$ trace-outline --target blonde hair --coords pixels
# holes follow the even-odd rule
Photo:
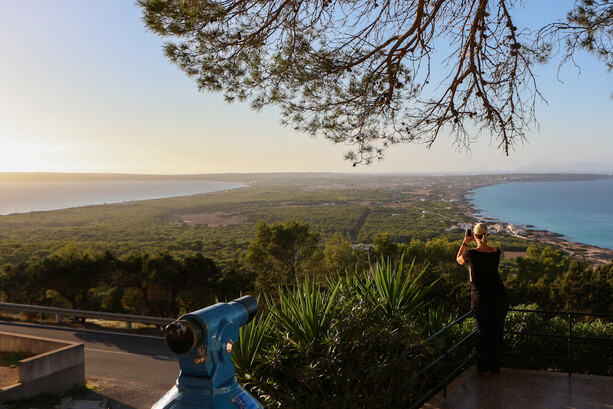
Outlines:
[[[487,226],[483,223],[477,223],[474,227],[474,234],[477,235],[481,236],[482,235],[487,235],[488,229],[487,231]]]

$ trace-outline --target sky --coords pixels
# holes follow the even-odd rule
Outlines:
[[[440,136],[432,148],[408,144],[396,145],[387,150],[383,161],[355,168],[342,158],[348,147],[310,136],[280,125],[280,116],[276,107],[267,107],[261,112],[252,111],[246,103],[225,103],[222,95],[198,92],[195,84],[164,57],[162,47],[164,40],[145,29],[140,10],[132,0],[0,0],[0,172],[67,172],[181,174],[265,172],[432,173],[451,172],[474,173],[530,171],[596,171],[613,173],[613,75],[591,56],[577,55],[581,68],[566,64],[559,72],[557,63],[536,69],[540,89],[548,101],[537,105],[538,130],[528,134],[527,144],[519,145],[507,158],[486,135],[472,145],[470,152],[458,152],[445,135]],[[572,4],[569,0],[528,0],[527,8],[517,17],[530,21],[546,15],[549,20],[562,17]]]

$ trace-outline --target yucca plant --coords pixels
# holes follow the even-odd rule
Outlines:
[[[427,306],[431,302],[426,297],[438,280],[423,288],[418,285],[427,267],[414,277],[414,260],[410,265],[405,276],[403,278],[404,262],[404,257],[401,257],[399,265],[395,268],[390,259],[383,259],[371,266],[365,277],[361,278],[355,273],[353,280],[362,297],[376,307],[382,309],[387,316],[396,318],[410,316]]]
[[[244,375],[254,372],[254,367],[262,360],[258,359],[265,353],[271,341],[271,334],[274,329],[271,325],[269,315],[258,314],[252,321],[239,329],[239,339],[234,346],[232,360],[236,368],[237,374]]]
[[[439,331],[457,319],[458,315],[457,311],[448,314],[444,304],[436,306],[429,305],[426,313],[422,315],[422,319],[420,323],[421,324],[424,336],[427,337]]]
[[[340,282],[330,289],[323,289],[316,285],[314,279],[307,279],[303,282],[298,282],[295,288],[291,290],[282,288],[279,292],[279,304],[274,304],[271,299],[267,297],[267,302],[270,313],[274,318],[277,329],[287,335],[288,340],[301,350],[309,349],[319,342],[323,341],[330,328],[333,321],[332,310],[335,304]]]

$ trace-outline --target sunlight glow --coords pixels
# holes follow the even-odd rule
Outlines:
[[[4,136],[0,138],[0,172],[28,172],[58,170],[58,164],[56,158],[58,153],[67,151],[71,149],[70,145],[65,143],[59,144],[52,144],[48,141],[40,140],[20,140],[13,138]]]

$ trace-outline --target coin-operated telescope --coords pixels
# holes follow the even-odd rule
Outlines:
[[[251,395],[238,384],[235,375],[235,367],[231,360],[233,345],[239,336],[239,327],[246,325],[256,315],[258,307],[257,300],[251,296],[245,296],[228,303],[219,303],[197,311],[186,314],[167,326],[164,331],[167,345],[173,352],[177,353],[181,370],[174,387],[169,390],[151,409],[193,409],[198,408],[221,409],[263,409],[262,405]]]

